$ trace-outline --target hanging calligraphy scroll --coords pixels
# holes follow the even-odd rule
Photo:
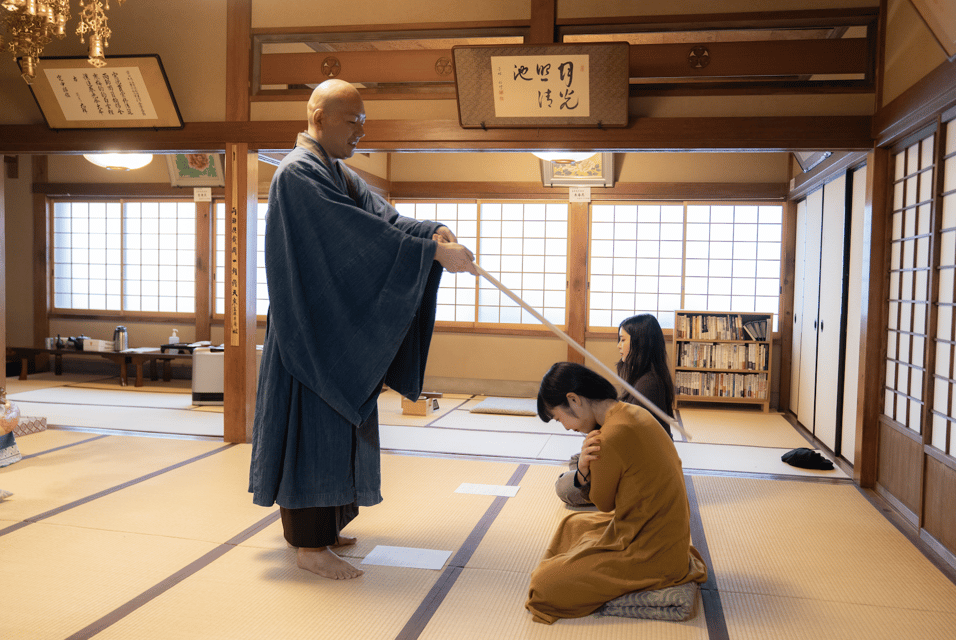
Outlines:
[[[457,46],[452,49],[455,73],[460,125],[464,128],[552,127],[624,127],[628,124],[629,46],[627,42],[548,45],[493,46]]]
[[[160,59],[158,55],[107,57],[105,67],[91,67],[86,57],[41,57],[36,67],[36,79],[29,87],[50,129],[162,128],[180,128],[184,125]]]

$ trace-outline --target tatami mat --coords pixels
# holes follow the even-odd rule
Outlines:
[[[160,480],[143,482],[50,517],[46,522],[76,527],[95,526],[115,531],[176,537],[220,543],[259,521],[268,514],[267,510],[252,504],[251,497],[245,490],[248,483],[250,446],[234,446],[187,465],[168,471]],[[176,517],[170,517],[169,511],[154,506],[171,499],[175,505]],[[198,486],[204,487],[201,492],[194,489]]]
[[[838,465],[829,470],[806,469],[790,465],[782,461],[781,456],[791,450],[752,446],[712,444],[692,442],[675,442],[684,470],[692,474],[693,470],[708,471],[721,471],[730,473],[765,474],[819,478],[845,479],[849,477]]]
[[[222,448],[223,443],[166,439],[108,436],[23,460],[2,470],[0,477],[4,489],[14,492],[15,498],[4,502],[0,514],[1,520],[23,520],[195,457]],[[29,451],[31,438],[39,434],[32,434],[17,440],[23,454]]]
[[[446,415],[434,422],[434,426],[443,428],[526,433],[551,434],[559,433],[565,430],[558,422],[554,421],[547,423],[542,422],[537,416],[506,415],[498,414],[473,413],[469,411],[459,410]]]
[[[581,640],[585,638],[607,640],[707,640],[708,636],[705,620],[698,601],[697,616],[685,622],[670,622],[612,617],[589,616],[576,619],[563,619],[551,625],[545,625],[533,622],[524,604],[528,596],[529,574],[509,571],[465,568],[445,600],[421,635],[421,640],[478,640],[497,639],[520,640]]]
[[[519,572],[529,574],[540,560],[559,522],[572,511],[556,498],[554,483],[562,469],[558,467],[536,465],[529,468],[519,483],[520,488],[516,496],[508,500],[468,563],[469,568]]]
[[[509,457],[527,459],[536,459],[547,443],[549,436],[542,434],[514,433],[490,433],[481,431],[388,425],[381,425],[380,430],[381,447],[396,451],[409,451],[438,454],[453,454],[496,457]]]
[[[187,409],[162,409],[137,407],[67,404],[36,402],[19,402],[21,414],[47,418],[48,425],[56,425],[69,427],[86,427],[99,429],[206,436],[223,436],[223,417],[221,413],[203,412]]]
[[[38,403],[98,406],[132,407],[166,409],[186,409],[192,406],[191,394],[186,392],[174,393],[153,393],[131,392],[120,387],[83,387],[72,385],[52,388],[37,389],[8,395],[11,401],[19,403]]]
[[[952,638],[956,624],[956,614],[897,608],[892,609],[841,602],[732,593],[722,595],[722,603],[730,637],[737,640],[840,638],[865,638],[869,640],[947,640]]]
[[[757,410],[708,409],[681,407],[679,413],[682,424],[692,437],[692,443],[713,443],[790,449],[808,446],[807,442],[780,413],[767,413]]]
[[[530,576],[561,518],[570,512],[554,495],[553,484],[562,466],[383,454],[383,504],[365,508],[344,533],[358,537],[358,544],[341,552],[357,564],[377,545],[446,550],[453,555],[443,571],[362,565],[366,575],[351,581],[329,581],[295,568],[294,553],[283,540],[275,508],[254,507],[246,490],[250,445],[127,436],[101,436],[53,430],[21,438],[21,449],[30,457],[0,471],[0,485],[16,495],[0,504],[0,563],[6,576],[0,618],[0,637],[60,640],[71,636],[137,640],[302,638],[423,639],[483,640],[487,638],[605,640],[656,638],[705,640],[709,626],[726,625],[730,635],[713,640],[816,637],[949,638],[956,619],[956,587],[850,485],[707,476],[694,476],[695,495],[724,613],[699,601],[696,617],[683,623],[596,617],[560,621],[550,626],[535,624],[524,607]],[[461,483],[507,484],[513,477],[520,490],[511,498],[455,493]],[[63,508],[31,524],[24,520]]]
[[[386,389],[379,397],[378,401],[379,417],[380,424],[411,426],[423,426],[432,424],[443,416],[447,415],[469,400],[471,395],[446,394],[438,398],[439,409],[424,416],[420,416],[403,413],[401,404],[402,396],[394,390]]]
[[[377,545],[435,549],[456,552],[493,501],[493,496],[456,493],[456,489],[463,483],[505,485],[516,468],[515,464],[465,460],[452,461],[434,458],[388,455],[382,458],[382,490],[384,501],[379,505],[360,509],[360,516],[344,530],[346,534],[358,538],[355,547],[342,547],[342,554],[350,557],[363,558]]]
[[[897,638],[906,637],[937,638],[929,630],[941,626],[918,618],[956,619],[956,586],[944,575],[850,485],[825,485],[801,482],[698,476],[694,480],[699,508],[731,638],[790,637],[798,628],[802,637],[817,637],[813,630],[824,619],[827,636]],[[768,617],[765,606],[782,613],[777,617]],[[918,634],[917,629],[927,629],[927,635]]]
[[[294,551],[287,549],[271,551],[239,546],[194,576],[161,595],[96,636],[96,640],[230,640],[280,638],[284,640],[324,638],[374,640],[393,640],[441,574],[435,571],[375,567],[360,578],[346,581],[331,581],[297,569],[294,565]]]
[[[40,522],[7,534],[0,541],[0,562],[4,574],[3,603],[0,607],[0,637],[30,640],[62,640],[155,585],[212,549],[215,545],[186,538],[123,533],[96,527],[67,527],[47,524]],[[25,499],[20,493],[15,499],[0,503],[0,512]]]
[[[120,383],[119,378],[115,377],[103,380],[98,380],[74,384],[70,386],[83,388],[131,391],[144,393],[161,393],[192,394],[192,381],[188,379],[176,378],[166,381],[161,379],[153,381],[147,374],[142,386],[138,387],[134,384],[135,376],[130,375],[128,381],[128,385],[124,388]]]

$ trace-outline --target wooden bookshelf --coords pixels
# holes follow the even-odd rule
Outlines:
[[[686,402],[701,402],[747,404],[760,404],[765,412],[769,411],[772,355],[772,314],[676,310],[673,336],[673,350],[675,393],[677,403]]]

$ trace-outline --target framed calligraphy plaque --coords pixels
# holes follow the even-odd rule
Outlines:
[[[180,128],[184,125],[159,56],[155,55],[106,57],[106,66],[98,68],[90,66],[86,57],[41,57],[36,68],[36,79],[29,87],[50,129]]]
[[[460,126],[464,128],[549,127],[625,127],[628,123],[629,63],[630,45],[625,42],[545,45],[520,45],[456,46],[451,49],[455,72]]]

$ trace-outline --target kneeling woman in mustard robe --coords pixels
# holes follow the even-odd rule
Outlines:
[[[556,418],[565,428],[587,434],[580,459],[591,484],[590,499],[602,513],[584,512],[572,513],[561,522],[541,563],[532,574],[527,609],[532,612],[535,621],[550,624],[558,619],[588,616],[606,602],[630,592],[661,589],[691,582],[705,583],[708,571],[698,551],[690,543],[689,508],[681,463],[673,441],[647,409],[618,401],[615,387],[602,376],[576,363],[557,363],[545,374],[538,396],[538,415],[546,422]]]

